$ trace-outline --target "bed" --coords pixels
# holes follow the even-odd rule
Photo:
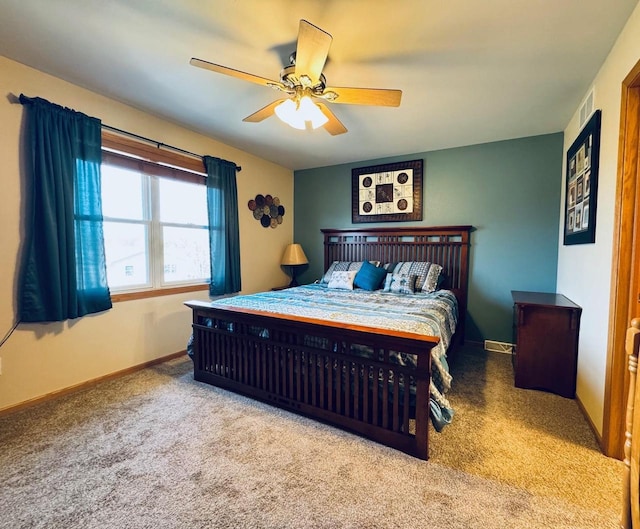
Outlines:
[[[240,393],[339,427],[420,458],[427,459],[430,416],[438,430],[452,413],[446,395],[451,381],[447,366],[447,358],[464,337],[468,284],[470,226],[448,226],[444,227],[324,229],[324,274],[316,284],[207,302],[190,301],[185,304],[193,310],[193,333],[189,349],[194,360],[194,379]],[[340,280],[354,277],[371,263],[378,268],[385,266],[386,289],[340,288]],[[415,280],[414,267],[425,262],[442,269],[443,285],[430,284],[425,273],[422,285],[405,286],[405,279]],[[414,295],[409,290],[419,286]]]

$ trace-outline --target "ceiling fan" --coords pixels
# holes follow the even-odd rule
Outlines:
[[[335,135],[347,132],[346,128],[324,102],[333,103],[398,107],[400,103],[402,90],[388,89],[358,88],[327,86],[325,77],[322,72],[327,58],[332,39],[331,35],[305,20],[300,20],[296,51],[290,55],[290,64],[281,71],[279,82],[195,58],[190,59],[191,65],[206,69],[272,88],[285,93],[287,97],[275,101],[243,119],[247,122],[259,122],[275,114],[282,120],[295,128],[302,129],[324,127],[330,134]]]

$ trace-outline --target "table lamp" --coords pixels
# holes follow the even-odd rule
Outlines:
[[[296,269],[301,265],[308,264],[308,260],[300,244],[292,243],[287,246],[284,252],[281,262],[282,265],[291,267],[291,282],[288,287],[293,287],[298,286],[296,278]]]

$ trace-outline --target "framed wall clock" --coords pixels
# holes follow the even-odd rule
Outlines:
[[[422,221],[422,204],[423,160],[414,160],[352,169],[352,223],[418,221]]]

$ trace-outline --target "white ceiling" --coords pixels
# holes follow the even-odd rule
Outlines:
[[[0,54],[58,77],[169,120],[294,170],[562,131],[569,122],[638,0],[135,0],[0,0]],[[350,132],[334,137],[323,130],[300,131],[287,127],[274,116],[260,123],[246,123],[241,120],[281,95],[271,89],[188,65],[191,56],[275,80],[294,48],[301,17],[334,36],[324,73],[330,86],[402,89],[402,105],[392,108],[333,104],[332,110]]]

